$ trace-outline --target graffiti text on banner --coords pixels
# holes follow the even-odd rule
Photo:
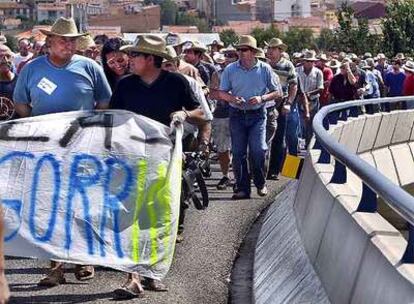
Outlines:
[[[180,176],[170,170],[180,170],[180,159],[172,159],[172,155],[179,155],[176,150],[171,154],[172,145],[165,127],[125,111],[95,112],[71,112],[60,118],[55,115],[48,115],[41,119],[25,119],[0,125],[0,190],[0,200],[5,209],[6,237],[6,251],[23,256],[34,256],[103,265],[123,270],[132,271],[142,267],[150,277],[158,278],[164,275],[171,262],[178,218],[179,192],[180,181],[172,180],[170,176]],[[30,248],[30,244],[36,244],[36,251],[16,253],[18,246],[22,249]],[[44,128],[52,123],[54,128]],[[151,274],[152,267],[157,270]]]

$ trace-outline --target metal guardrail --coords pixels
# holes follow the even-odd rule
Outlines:
[[[351,108],[374,104],[393,103],[405,101],[414,101],[414,97],[402,97],[359,100],[352,101],[334,104],[321,108],[314,118],[313,125],[316,141],[314,149],[321,149],[321,155],[318,163],[329,163],[331,155],[335,160],[335,168],[331,183],[346,183],[346,167],[353,172],[362,180],[363,185],[363,189],[359,206],[357,211],[362,212],[377,212],[377,195],[383,198],[386,203],[396,212],[409,223],[409,234],[407,247],[401,261],[403,263],[414,263],[414,197],[397,185],[396,185],[357,155],[351,152],[344,146],[338,143],[327,131],[329,129],[328,114],[340,111],[342,119],[346,120],[348,116],[347,111]],[[357,113],[354,117],[358,117]]]

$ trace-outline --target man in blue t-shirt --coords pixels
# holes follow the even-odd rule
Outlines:
[[[265,155],[268,148],[265,139],[266,131],[266,115],[265,102],[281,97],[282,93],[278,77],[267,63],[257,60],[256,55],[258,51],[256,39],[249,35],[241,36],[240,41],[236,48],[239,54],[239,60],[226,67],[221,77],[220,90],[217,94],[218,99],[228,102],[230,106],[229,110],[231,139],[233,158],[233,170],[236,181],[236,188],[232,200],[249,199],[251,193],[250,176],[247,163],[247,151],[249,151],[253,178],[259,196],[266,196],[268,192],[265,179]]]
[[[403,95],[403,86],[405,78],[405,74],[401,68],[402,63],[400,59],[394,59],[392,66],[392,70],[385,75],[384,83],[386,87],[387,93],[387,97],[397,97]],[[384,103],[381,105],[384,111],[389,112],[395,108],[396,104]]]
[[[34,116],[60,112],[81,110],[104,109],[108,108],[111,95],[111,90],[102,69],[96,62],[83,56],[75,55],[77,38],[81,35],[77,33],[76,25],[69,24],[74,20],[61,18],[55,24],[60,24],[61,28],[54,26],[59,32],[50,31],[46,31],[50,54],[36,58],[24,67],[19,75],[14,94],[14,99],[16,106],[16,112],[22,117]]]
[[[392,71],[388,72],[385,77],[385,84],[388,90],[388,92],[387,96],[390,97],[395,97],[402,96],[403,82],[404,84],[405,75],[403,71],[401,69],[401,61],[397,59],[393,62],[393,66]]]
[[[81,110],[104,109],[108,108],[111,95],[111,90],[101,67],[95,62],[85,57],[75,55],[78,38],[85,34],[79,34],[73,19],[59,18],[52,27],[50,31],[41,30],[43,34],[47,35],[47,43],[49,47],[49,55],[39,57],[25,65],[20,74],[16,85],[13,97],[17,114],[23,117],[42,115],[52,113]],[[39,282],[40,286],[52,287],[65,282],[63,267],[63,263],[52,261],[50,273]],[[94,275],[94,268],[90,266],[76,266],[75,275],[78,280],[84,280],[91,279]]]

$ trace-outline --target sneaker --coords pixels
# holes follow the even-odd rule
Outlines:
[[[234,193],[232,197],[232,200],[239,200],[246,199],[250,199],[250,195],[242,191],[237,191],[239,192]]]
[[[228,188],[226,187],[230,185],[230,179],[228,177],[224,176],[223,176],[219,182],[216,187],[219,190],[224,190]]]
[[[258,189],[257,190],[257,194],[262,197],[267,196],[268,192],[268,190],[266,186],[262,187],[264,188]]]

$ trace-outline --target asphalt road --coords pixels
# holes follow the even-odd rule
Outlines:
[[[252,200],[234,201],[230,200],[232,190],[219,191],[214,188],[220,177],[215,171],[211,179],[207,180],[211,199],[209,208],[204,211],[198,211],[192,208],[187,212],[185,236],[184,242],[176,246],[175,258],[171,269],[164,281],[169,288],[168,292],[159,293],[146,291],[144,298],[125,301],[115,301],[122,303],[183,303],[212,304],[227,303],[229,290],[231,270],[240,245],[249,229],[262,210],[268,206],[275,195],[287,181],[286,179],[276,182],[269,182],[270,195],[265,199],[258,197],[254,191]],[[6,262],[6,274],[9,281],[12,295],[11,303],[111,303],[115,302],[112,291],[123,283],[125,279],[125,274],[120,272],[104,268],[97,268],[95,278],[87,282],[80,282],[75,279],[72,268],[68,267],[67,284],[52,288],[46,289],[38,287],[37,283],[43,276],[49,263],[43,261],[15,258],[8,258]]]

